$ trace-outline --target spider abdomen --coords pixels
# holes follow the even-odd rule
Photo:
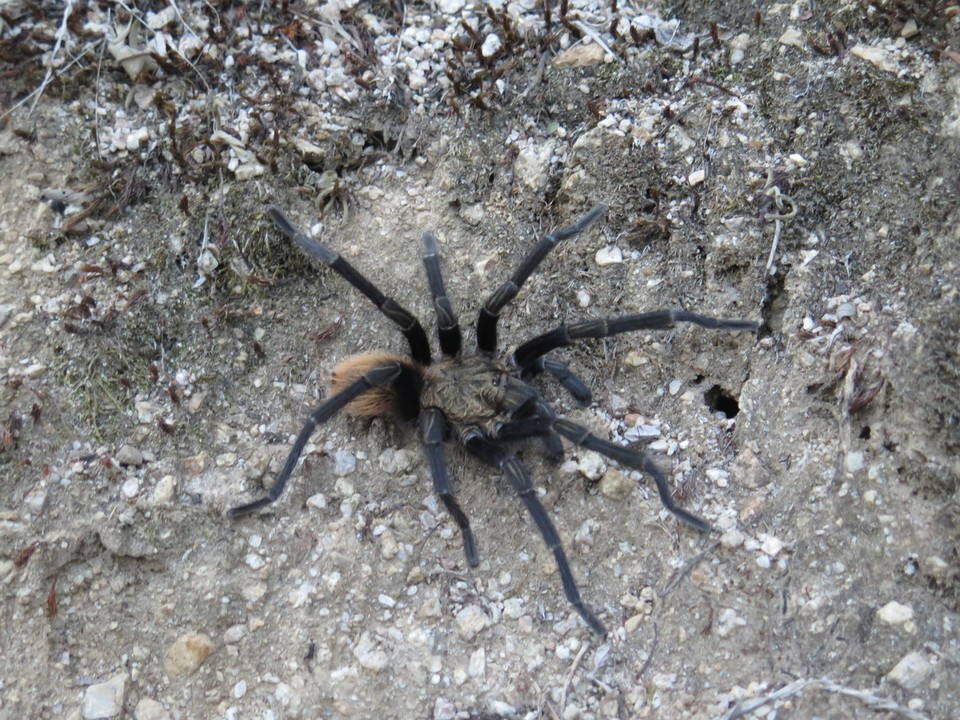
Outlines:
[[[419,397],[426,380],[423,366],[405,357],[384,353],[370,353],[350,357],[336,365],[331,374],[330,395],[335,395],[371,371],[384,363],[395,362],[401,365],[401,376],[392,383],[373,387],[345,406],[345,412],[357,416],[372,416],[395,415],[405,419],[415,420],[418,416],[421,408]]]

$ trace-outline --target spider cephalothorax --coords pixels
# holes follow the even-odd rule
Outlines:
[[[572,225],[544,237],[514,272],[484,303],[477,322],[477,354],[462,356],[460,326],[443,285],[436,238],[425,232],[423,260],[435,309],[442,358],[434,363],[427,336],[418,320],[391,298],[385,296],[336,252],[300,232],[276,206],[267,210],[278,228],[308,253],[325,263],[373,302],[404,333],[410,347],[410,358],[381,353],[351,357],[334,368],[329,397],[309,415],[278,477],[264,498],[229,510],[229,517],[246,516],[278,499],[315,428],[341,410],[366,416],[389,415],[417,423],[426,454],[434,489],[461,530],[467,562],[474,567],[480,562],[469,520],[457,502],[443,444],[453,440],[480,461],[499,468],[511,482],[555,558],[566,597],[595,634],[605,635],[603,624],[581,598],[557,530],[538,497],[528,470],[507,448],[507,441],[533,437],[543,438],[546,456],[555,460],[563,455],[561,438],[604,455],[630,468],[645,472],[653,478],[663,505],[679,518],[704,533],[712,529],[706,521],[676,505],[664,475],[646,455],[598,437],[585,428],[558,416],[527,379],[544,372],[556,379],[579,402],[591,400],[589,388],[561,362],[546,354],[584,338],[602,338],[634,330],[671,328],[678,320],[713,329],[754,332],[759,326],[752,321],[719,319],[679,310],[665,310],[564,324],[523,343],[504,361],[495,359],[498,317],[546,255],[560,241],[580,233],[602,216],[606,208],[597,206]]]

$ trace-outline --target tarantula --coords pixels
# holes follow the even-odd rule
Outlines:
[[[682,310],[665,310],[564,324],[520,344],[508,358],[496,358],[498,318],[544,258],[561,241],[579,234],[605,214],[605,206],[597,206],[572,225],[546,235],[522,261],[518,269],[484,302],[476,324],[477,353],[463,356],[460,325],[444,286],[437,241],[430,231],[423,235],[423,261],[436,315],[441,359],[434,361],[427,336],[419,320],[376,287],[334,250],[300,232],[280,209],[271,205],[267,211],[273,223],[305,252],[326,264],[366,297],[401,330],[409,345],[410,358],[377,352],[348,358],[334,368],[329,396],[309,416],[293,446],[279,475],[264,498],[228,510],[231,519],[249,514],[274,502],[281,495],[313,431],[341,410],[360,416],[390,416],[417,424],[424,447],[434,490],[460,529],[466,561],[473,567],[480,563],[476,543],[467,515],[458,504],[443,444],[452,439],[481,462],[499,468],[510,481],[556,560],[565,596],[593,632],[604,637],[606,628],[582,599],[556,528],[540,501],[528,470],[506,446],[504,441],[542,437],[546,456],[555,462],[563,456],[562,438],[653,477],[662,504],[680,519],[703,533],[713,530],[707,521],[676,505],[664,474],[646,454],[615,444],[558,415],[527,380],[543,372],[554,378],[581,404],[591,401],[591,390],[562,362],[546,354],[584,338],[603,338],[635,330],[672,328],[676,322],[690,322],[706,328],[735,331],[755,331],[759,324],[745,320],[717,319]]]

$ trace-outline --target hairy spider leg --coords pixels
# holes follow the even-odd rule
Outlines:
[[[424,249],[423,261],[425,268],[437,319],[438,332],[440,347],[443,354],[452,357],[459,355],[461,350],[462,340],[458,319],[446,292],[440,267],[440,260],[438,244],[435,235],[430,232],[425,232],[422,238]]]
[[[356,269],[336,252],[324,244],[310,238],[297,228],[279,207],[270,205],[268,209],[269,216],[278,229],[297,244],[302,250],[325,264],[342,277],[352,286],[364,295],[389,319],[398,326],[408,342],[412,359],[425,366],[431,364],[431,350],[425,331],[416,317],[393,299],[386,296]]]
[[[462,431],[460,440],[468,452],[482,462],[500,469],[509,480],[520,497],[538,528],[545,543],[554,556],[558,569],[566,598],[578,612],[593,632],[603,638],[606,634],[606,628],[582,599],[556,528],[537,496],[528,471],[517,458],[475,428],[467,428]]]
[[[514,440],[535,437],[543,437],[559,434],[577,445],[597,452],[627,467],[647,473],[653,478],[663,505],[678,518],[700,531],[709,533],[713,528],[703,519],[677,505],[672,496],[667,480],[657,465],[646,453],[638,452],[602,439],[592,434],[587,428],[557,416],[547,403],[541,401],[537,406],[537,415],[519,418],[513,418],[496,426],[493,437],[498,440]]]
[[[418,422],[419,428],[426,452],[435,494],[441,499],[461,531],[465,556],[469,565],[475,567],[480,563],[476,547],[476,542],[470,526],[469,520],[456,499],[449,469],[444,451],[443,444],[449,433],[449,426],[442,411],[434,406],[423,409]]]
[[[537,360],[552,350],[570,345],[577,340],[589,338],[600,339],[627,332],[646,329],[670,329],[678,322],[690,322],[709,329],[736,331],[757,331],[759,323],[745,320],[715,318],[681,310],[660,310],[645,313],[577,322],[569,325],[563,324],[520,345],[514,352],[514,360],[522,373],[535,374],[538,369]]]
[[[649,455],[602,439],[594,435],[586,428],[562,418],[557,418],[553,424],[553,429],[576,445],[595,451],[625,466],[649,474],[654,480],[661,502],[671,513],[684,522],[702,532],[709,533],[714,530],[707,521],[677,505],[673,497],[668,483],[663,473]]]
[[[492,353],[496,351],[497,341],[497,325],[500,314],[504,307],[515,298],[522,286],[550,251],[561,241],[581,233],[606,213],[606,207],[598,204],[573,224],[545,236],[538,244],[523,260],[510,279],[504,282],[486,301],[480,312],[477,323],[477,347],[481,352]]]
[[[369,370],[356,380],[326,400],[311,413],[296,440],[279,475],[265,497],[247,504],[232,508],[227,513],[228,517],[235,518],[250,514],[274,502],[282,493],[287,481],[295,468],[306,444],[317,426],[327,421],[352,401],[367,391],[393,382],[401,375],[402,365],[397,361],[387,361]]]

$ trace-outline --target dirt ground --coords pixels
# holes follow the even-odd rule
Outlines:
[[[7,718],[677,718],[952,718],[960,716],[960,360],[960,7],[948,2],[682,3],[654,8],[622,3],[506,4],[342,2],[145,4],[136,17],[113,3],[7,2],[0,11],[0,372],[0,717]],[[273,202],[422,319],[433,342],[436,325],[421,261],[421,232],[437,233],[445,279],[471,353],[478,309],[541,236],[604,203],[606,217],[550,254],[500,320],[502,354],[560,322],[670,308],[761,322],[759,333],[723,333],[686,325],[592,341],[555,352],[592,388],[594,403],[582,407],[547,377],[532,381],[559,411],[604,438],[650,452],[669,475],[677,500],[717,528],[710,536],[677,522],[644,477],[570,446],[562,463],[547,463],[537,442],[515,444],[561,534],[583,595],[610,632],[601,641],[564,599],[553,558],[506,480],[451,445],[447,456],[480,547],[481,565],[468,567],[456,525],[435,497],[415,427],[340,416],[316,430],[282,498],[257,516],[231,521],[224,513],[269,488],[337,362],[362,351],[408,352],[402,335],[359,292],[290,245],[264,213]]]

